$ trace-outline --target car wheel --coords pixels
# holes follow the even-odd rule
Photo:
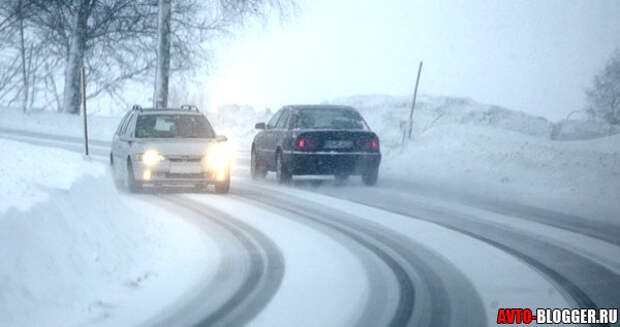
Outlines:
[[[122,179],[118,177],[117,168],[114,164],[113,155],[114,154],[110,153],[110,165],[111,175],[112,177],[116,188],[119,189],[123,187],[123,183]]]
[[[135,177],[131,162],[129,159],[127,162],[127,179],[126,177],[127,189],[132,193],[139,193],[142,189],[142,184],[141,182],[136,180]]]
[[[378,168],[371,168],[363,173],[362,176],[362,180],[365,185],[370,186],[376,185],[376,184],[378,180]]]
[[[208,191],[208,184],[199,184],[194,187],[194,191],[197,193],[207,193]]]
[[[283,161],[281,152],[278,152],[276,156],[276,178],[279,183],[284,184],[282,183],[287,183],[292,179],[292,175],[288,170]]]
[[[229,192],[230,188],[230,175],[229,173],[227,177],[225,180],[216,182],[215,185],[215,192],[219,194],[224,194]]]
[[[341,184],[345,183],[348,179],[349,178],[349,174],[343,173],[338,173],[334,175],[335,180],[337,184]]]
[[[251,152],[251,176],[253,180],[262,179],[266,177],[267,171],[266,170],[260,162],[257,156],[256,152],[257,151],[253,148]]]

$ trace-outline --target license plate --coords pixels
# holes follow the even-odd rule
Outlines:
[[[338,149],[351,148],[353,144],[353,142],[349,140],[327,140],[325,144],[324,148],[331,149]]]
[[[199,164],[191,163],[187,163],[185,164],[172,164],[170,168],[170,173],[181,174],[194,174],[201,173],[202,169],[201,165]]]

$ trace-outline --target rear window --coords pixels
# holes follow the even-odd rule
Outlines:
[[[169,114],[153,114],[149,115],[140,115],[137,121],[135,134],[137,138],[214,138],[215,134],[206,117],[199,115]]]
[[[353,110],[339,109],[300,109],[296,114],[294,126],[299,129],[368,129],[368,127],[359,113]]]

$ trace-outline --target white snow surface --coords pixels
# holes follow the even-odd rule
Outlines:
[[[589,218],[618,222],[620,215],[620,162],[620,134],[592,139],[557,141],[550,138],[554,125],[543,118],[492,106],[479,104],[469,99],[423,96],[419,97],[414,116],[414,138],[403,146],[400,124],[408,119],[411,99],[402,97],[380,96],[356,96],[337,100],[333,103],[349,104],[358,108],[380,139],[383,154],[381,175],[395,180],[407,181],[449,189],[453,191],[474,194],[576,214]],[[585,138],[590,138],[586,132],[565,132],[570,135],[581,135]]]
[[[254,326],[346,326],[357,320],[368,298],[368,282],[364,267],[358,258],[334,238],[291,219],[287,219],[288,215],[275,211],[271,211],[249,204],[244,200],[230,196],[224,197],[197,195],[189,195],[191,199],[212,205],[216,200],[218,209],[228,213],[259,229],[280,246],[286,265],[285,273],[279,289],[269,303],[248,325]],[[385,279],[386,288],[392,287],[397,283],[389,274]]]
[[[156,314],[187,292],[194,285],[213,275],[213,268],[218,266],[218,249],[215,244],[190,225],[153,205],[118,193],[100,163],[82,161],[80,155],[67,151],[29,145],[0,139],[0,144],[3,154],[0,158],[0,204],[0,283],[0,326],[65,326],[88,325],[106,326],[135,325]]]
[[[314,203],[323,207],[341,211],[352,214],[358,219],[363,219],[377,223],[411,238],[438,253],[457,267],[468,277],[479,293],[485,307],[487,323],[491,326],[497,319],[497,307],[521,307],[526,303],[528,307],[532,309],[543,307],[566,307],[570,305],[555,286],[529,265],[494,247],[472,237],[426,222],[370,207],[318,194],[309,194],[305,191],[292,188],[284,190],[280,187],[266,184],[259,186],[267,192],[282,192],[294,199],[298,198],[308,204]],[[491,214],[485,212],[486,217]],[[459,324],[453,320],[452,324]],[[523,280],[527,281],[525,286]]]
[[[84,133],[83,120],[83,116],[77,115],[62,114],[49,111],[35,111],[25,114],[14,108],[0,108],[0,127],[3,127],[59,135],[79,137],[83,137]],[[110,141],[123,115],[115,116],[104,116],[93,113],[87,116],[89,138],[106,141]]]
[[[451,188],[457,191],[480,194],[489,197],[579,214],[587,218],[619,221],[620,208],[620,135],[587,141],[558,142],[499,129],[452,124],[435,127],[404,148],[388,152],[383,167],[383,175],[398,178],[406,175],[408,180]]]
[[[68,190],[76,179],[84,175],[101,176],[106,172],[104,166],[82,160],[80,154],[52,148],[39,147],[0,138],[0,147],[2,154],[0,158],[0,215],[10,207],[15,207],[22,210],[26,210],[34,204],[47,200],[51,189],[57,189]]]

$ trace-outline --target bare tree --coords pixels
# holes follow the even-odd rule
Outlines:
[[[157,63],[156,83],[154,101],[154,107],[167,107],[168,101],[168,90],[170,66],[170,48],[171,8],[171,0],[159,0],[159,7],[158,34],[159,42]]]
[[[163,28],[163,34],[168,34],[167,45],[158,51],[158,41],[166,39],[159,37],[159,16],[159,0],[2,0],[0,4],[0,32],[12,29],[11,37],[6,40],[13,50],[0,54],[0,96],[4,95],[10,98],[10,102],[20,99],[25,108],[36,103],[45,107],[52,105],[67,113],[79,113],[81,101],[80,69],[83,65],[87,68],[89,84],[87,98],[96,97],[104,93],[115,99],[123,99],[123,85],[130,80],[152,85],[153,75],[170,77],[170,72],[184,72],[184,76],[191,75],[209,64],[209,45],[214,38],[230,34],[231,27],[242,23],[250,17],[265,16],[268,11],[274,9],[285,12],[285,3],[294,7],[294,0],[164,0],[170,6],[169,29]],[[160,92],[168,92],[164,78],[157,78]],[[167,47],[169,54],[160,56],[161,68],[157,69],[159,51],[162,55]],[[17,87],[15,81],[20,74],[23,87]],[[6,33],[0,33],[0,41],[6,37]],[[163,96],[164,106],[167,99]]]
[[[268,13],[275,11],[279,13],[281,18],[285,18],[288,14],[296,9],[296,0],[216,0],[202,1],[194,0],[174,1],[173,9],[170,10],[171,0],[159,0],[160,9],[159,22],[159,46],[154,105],[164,107],[168,106],[168,88],[171,69],[186,70],[196,66],[195,61],[200,58],[204,58],[205,49],[201,46],[215,35],[229,34],[231,26],[240,25],[252,17],[266,18]],[[199,16],[192,15],[192,19],[188,19],[188,14],[199,11]],[[173,46],[173,52],[170,54],[170,42]],[[171,55],[175,64],[171,67]]]
[[[15,46],[18,50],[20,64],[13,67],[19,67],[22,81],[21,87],[5,85],[5,91],[4,95],[12,94],[14,96],[6,103],[11,103],[21,95],[22,101],[22,109],[25,113],[31,104],[29,98],[35,87],[30,83],[35,69],[32,65],[32,61],[27,56],[27,52],[31,53],[35,45],[26,41],[26,22],[29,18],[33,8],[34,2],[29,0],[11,0],[0,2],[0,33],[5,34],[4,43]],[[16,77],[10,76],[10,72],[15,70],[11,67],[4,67],[5,83],[13,83],[13,79],[8,77]],[[17,33],[17,38],[13,35]]]
[[[620,51],[616,50],[612,55],[601,72],[597,75],[594,78],[592,87],[586,91],[588,106],[588,111],[595,116],[603,119],[612,124],[620,124]]]

